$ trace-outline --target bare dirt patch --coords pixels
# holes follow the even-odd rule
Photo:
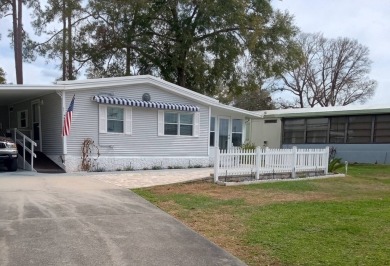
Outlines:
[[[185,184],[181,185],[167,186],[153,188],[152,191],[161,195],[166,195],[174,193],[182,194],[186,194],[210,197],[216,199],[224,200],[239,199],[244,199],[248,204],[259,205],[268,204],[278,202],[305,201],[324,201],[333,200],[336,198],[330,193],[324,193],[315,191],[305,192],[292,192],[269,190],[251,190],[239,189],[236,187],[226,187],[204,182],[204,183]]]

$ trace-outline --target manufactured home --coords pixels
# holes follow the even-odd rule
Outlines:
[[[92,161],[93,167],[107,170],[179,167],[206,166],[213,164],[214,146],[223,149],[241,145],[245,141],[249,141],[249,126],[251,119],[261,118],[261,115],[222,104],[214,99],[151,76],[138,76],[58,82],[50,86],[0,85],[0,128],[19,140],[19,144],[25,146],[25,159],[34,154],[38,157],[19,163],[22,168],[33,168],[40,171],[38,162],[48,160],[54,162],[56,166],[67,172],[79,171],[83,169],[82,165],[85,155],[82,150],[86,140],[90,140],[91,153],[87,157]],[[74,96],[74,103],[69,136],[62,136],[65,115]]]

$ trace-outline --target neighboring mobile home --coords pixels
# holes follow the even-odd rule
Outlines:
[[[218,146],[223,149],[241,145],[249,136],[246,127],[252,118],[260,118],[259,114],[221,104],[214,99],[151,76],[133,76],[129,77],[111,78],[58,82],[49,86],[5,85],[0,86],[0,129],[17,129],[37,143],[36,149],[44,154],[67,172],[79,171],[81,169],[82,145],[85,139],[92,139],[100,155],[94,154],[94,166],[106,170],[115,170],[129,168],[139,169],[157,167],[185,167],[198,165],[207,166],[213,163],[213,147]],[[75,97],[73,116],[69,137],[61,137],[65,113],[74,95]]]
[[[336,148],[336,156],[350,162],[390,164],[390,106],[383,107],[351,106],[339,106],[337,107],[307,108],[298,109],[270,110],[254,112],[264,117],[262,119],[252,120],[251,127],[251,139],[256,145],[265,146],[272,148],[288,148],[294,146],[301,148],[321,148],[327,146]]]

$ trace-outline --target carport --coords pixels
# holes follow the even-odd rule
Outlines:
[[[16,139],[21,149],[20,153],[25,155],[19,156],[19,168],[33,170],[32,165],[36,156],[34,151],[42,151],[42,140],[41,119],[41,106],[45,104],[41,97],[50,94],[57,93],[61,94],[60,89],[64,86],[58,85],[51,85],[47,86],[35,85],[0,85],[0,131],[5,132],[14,139]]]

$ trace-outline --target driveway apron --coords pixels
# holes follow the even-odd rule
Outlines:
[[[190,229],[172,217],[130,191],[125,189],[84,176],[60,175],[32,175],[15,174],[11,175],[0,175],[0,265],[244,265],[244,263]]]

